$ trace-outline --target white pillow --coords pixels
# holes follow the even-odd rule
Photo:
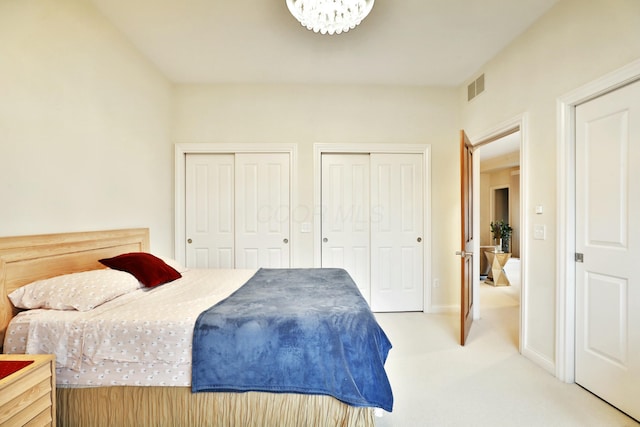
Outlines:
[[[174,259],[160,256],[157,258],[159,258],[168,265],[180,273],[183,273],[189,270],[189,269],[180,264],[179,262]]]
[[[28,309],[43,308],[50,309],[87,311],[119,296],[140,288],[142,284],[132,275],[123,271],[108,269],[101,269],[58,276],[33,282],[17,289],[8,296],[15,307]]]

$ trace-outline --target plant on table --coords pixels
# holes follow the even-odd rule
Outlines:
[[[503,252],[509,252],[509,243],[513,230],[511,226],[507,223],[502,220],[490,223],[491,233],[492,231],[493,236],[496,241],[500,242],[501,248]]]

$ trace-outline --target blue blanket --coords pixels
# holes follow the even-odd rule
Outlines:
[[[376,320],[352,279],[344,269],[260,269],[251,279],[231,296],[202,313],[197,320],[193,340],[192,391],[255,391],[330,395],[350,405],[378,407],[391,412],[393,404],[392,390],[383,366],[392,345]]]

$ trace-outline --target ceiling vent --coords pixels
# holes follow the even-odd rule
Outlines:
[[[484,91],[485,87],[485,77],[483,73],[475,80],[468,85],[468,101],[470,101]]]

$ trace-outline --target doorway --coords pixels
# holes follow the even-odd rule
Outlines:
[[[520,225],[525,223],[524,217],[526,210],[522,207],[525,203],[526,171],[524,161],[527,117],[523,115],[503,124],[483,136],[471,139],[478,154],[474,160],[477,164],[474,170],[476,186],[475,196],[474,223],[479,231],[474,253],[478,254],[473,270],[481,272],[474,279],[474,293],[477,297],[474,312],[474,319],[481,319],[483,308],[488,309],[492,301],[489,297],[500,293],[500,299],[508,301],[518,312],[505,318],[505,326],[509,331],[509,335],[521,353],[523,347],[524,313],[526,309],[524,287],[525,249],[521,244],[527,231]],[[512,228],[508,249],[509,255],[487,256],[486,251],[496,252],[496,245],[490,227],[491,222],[502,220]],[[488,260],[495,266],[494,259],[504,260],[507,258],[502,269],[509,282],[509,286],[496,286],[485,282],[489,268]],[[494,292],[488,297],[487,292]]]
[[[502,221],[506,223],[510,223],[510,212],[509,205],[510,201],[509,194],[509,186],[503,187],[493,188],[490,200],[490,207],[493,213],[492,216],[492,222]],[[496,145],[501,141],[495,141]],[[516,148],[519,154],[519,147]],[[481,158],[481,166],[482,164],[482,157]],[[482,150],[479,152],[482,154]]]

